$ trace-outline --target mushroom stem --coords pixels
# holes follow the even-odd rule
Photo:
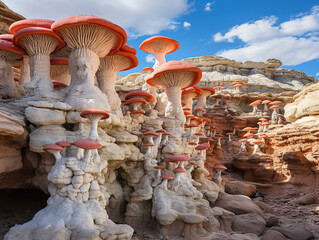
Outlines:
[[[274,108],[272,114],[271,119],[271,123],[274,124],[277,122],[278,118],[278,113],[276,108]]]
[[[168,97],[168,103],[165,110],[165,117],[170,118],[176,118],[182,122],[182,124],[184,124],[186,120],[182,109],[181,102],[181,96],[182,90],[181,92],[181,87],[175,86],[171,86],[166,89],[167,99]]]
[[[17,89],[16,89],[14,80],[13,73],[12,65],[4,59],[1,58],[0,61],[0,76],[1,82],[0,97],[5,98],[13,98],[18,96],[18,94]]]
[[[46,151],[54,155],[55,159],[56,159],[56,163],[60,161],[62,158],[62,156],[60,152],[62,151],[60,150],[49,149]]]
[[[172,180],[170,184],[173,185],[181,183],[181,175],[184,173],[179,172],[178,171],[175,175],[174,179]]]
[[[145,154],[145,157],[148,158],[152,158],[152,151],[151,150],[152,146],[147,146],[147,150]]]
[[[264,104],[264,109],[263,110],[264,112],[268,112],[268,109],[267,104]]]
[[[246,151],[246,146],[244,142],[241,143],[239,154],[240,153]]]
[[[257,114],[258,110],[257,106],[259,105],[253,105],[253,109],[252,114]]]
[[[27,56],[23,56],[22,65],[21,63],[20,72],[20,77],[19,84],[24,87],[24,86],[28,81],[29,83],[31,79],[30,76],[30,72],[29,57]]]
[[[158,186],[160,187],[164,190],[168,190],[167,185],[168,179],[163,179],[162,183]]]
[[[214,177],[215,184],[216,183],[219,185],[220,184],[222,179],[221,174],[221,169],[216,169],[216,173]]]
[[[217,147],[220,147],[221,149],[221,137],[218,137]]]
[[[157,69],[155,68],[157,67],[165,63],[166,63],[165,55],[166,55],[165,53],[160,51],[161,52],[154,52],[155,58],[156,59],[155,63],[153,67],[153,69]]]
[[[158,169],[157,176],[155,177],[160,178],[161,176],[161,169]]]
[[[202,109],[206,108],[206,101],[207,97],[203,92],[199,97],[198,95],[196,106],[195,104],[195,109]]]
[[[101,91],[107,96],[109,104],[112,110],[120,110],[121,102],[121,100],[116,92],[115,87],[115,83],[117,76],[117,72],[106,64],[106,62],[105,58],[101,58],[103,59],[100,59],[100,65],[99,69],[96,74],[98,85]]]
[[[254,144],[254,150],[252,154],[260,153],[259,145],[258,144]]]
[[[97,130],[98,126],[98,120],[99,122],[100,118],[94,118],[94,116],[91,120],[91,129],[89,135],[89,137],[88,138],[92,140],[97,140],[98,138],[98,134]]]
[[[163,139],[161,143],[162,146],[167,144],[168,140],[168,135],[164,135]]]
[[[228,139],[230,143],[232,140],[231,139],[231,135],[228,135]]]

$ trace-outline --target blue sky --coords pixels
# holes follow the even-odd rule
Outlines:
[[[129,36],[128,43],[137,49],[137,56],[139,60],[139,66],[132,70],[120,73],[124,75],[133,72],[141,71],[144,67],[152,65],[152,57],[137,48],[143,40],[153,35],[162,35],[170,37],[180,42],[180,48],[175,52],[167,55],[167,60],[178,60],[183,58],[207,55],[219,55],[241,61],[249,60],[260,61],[265,61],[269,58],[277,58],[283,62],[283,67],[302,71],[319,79],[319,1],[309,0],[304,1],[296,0],[276,0],[259,1],[217,0],[213,1],[201,0],[96,0],[89,1],[85,0],[27,0],[4,0],[3,2],[13,10],[28,18],[47,18],[55,20],[78,14],[91,14],[103,17],[125,28]]]

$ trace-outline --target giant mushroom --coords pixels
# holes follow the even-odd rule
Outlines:
[[[13,39],[14,43],[22,47],[26,52],[29,57],[31,81],[25,85],[27,91],[31,96],[35,96],[37,98],[49,98],[58,99],[61,97],[59,95],[53,92],[53,86],[52,81],[50,77],[50,54],[61,49],[66,45],[63,39],[50,29],[42,27],[37,27],[37,23],[35,22],[33,27],[25,27],[23,19],[15,24],[18,24],[20,21],[21,28],[15,35]]]
[[[108,102],[110,106],[111,110],[120,110],[121,101],[115,89],[115,82],[117,78],[117,72],[124,71],[134,68],[138,65],[138,60],[136,56],[136,50],[132,47],[127,44],[125,46],[111,55],[107,55],[106,57],[100,59],[100,63],[99,68],[96,74],[98,85],[102,92],[106,94],[108,98]]]
[[[148,53],[153,53],[155,56],[156,61],[153,67],[153,69],[155,69],[159,66],[165,63],[166,63],[165,55],[169,53],[171,53],[175,51],[179,48],[179,44],[176,40],[163,36],[154,36],[145,40],[140,44],[139,48],[144,51]]]
[[[51,58],[50,61],[51,66],[50,69],[50,75],[51,79],[61,83],[64,83],[66,86],[70,84],[71,77],[70,72],[70,70],[68,64],[68,59],[66,58],[61,58],[55,57],[57,58]]]
[[[153,73],[146,77],[146,82],[150,85],[156,87],[163,87],[165,90],[168,99],[168,103],[165,110],[165,117],[171,118],[180,120],[182,125],[185,123],[185,116],[184,116],[181,104],[181,93],[183,88],[185,88],[196,85],[200,81],[202,74],[200,69],[192,65],[183,62],[177,61],[170,61],[166,63],[159,66]]]
[[[192,109],[193,101],[194,98],[200,96],[202,92],[201,88],[200,88],[197,86],[192,86],[187,88],[182,91],[182,100],[187,104],[184,106],[190,109],[189,111],[192,113]]]
[[[23,49],[17,46],[13,43],[9,41],[1,39],[0,40],[0,70],[1,68],[0,75],[0,96],[3,98],[12,98],[20,96],[15,86],[15,84],[12,65],[11,62],[16,60],[22,57],[25,53]]]
[[[89,135],[89,139],[93,140],[97,140],[99,138],[97,133],[98,123],[101,119],[105,119],[109,118],[109,114],[105,111],[100,109],[89,109],[85,111],[83,111],[80,115],[81,117],[89,119],[89,120],[91,123],[91,129]]]
[[[94,78],[100,64],[100,59],[117,51],[123,46],[124,46],[127,39],[127,35],[123,28],[105,19],[91,15],[76,15],[78,16],[69,17],[55,22],[51,27],[56,32],[64,39],[71,51],[69,58],[69,65],[71,73],[71,82],[67,92],[68,95],[65,102],[71,105],[77,111],[82,111],[88,108],[98,108],[108,111],[110,108],[107,96],[100,91],[100,89],[94,86]]]
[[[201,96],[200,94],[197,98],[197,102],[195,106],[195,109],[200,108],[198,109],[202,109],[206,108],[206,101],[207,97],[215,93],[215,89],[210,87],[201,87],[202,91]]]

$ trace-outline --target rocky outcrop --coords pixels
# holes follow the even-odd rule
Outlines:
[[[0,3],[0,32],[1,34],[5,33],[9,33],[9,27],[13,22],[24,19],[24,17],[8,8],[1,0]]]
[[[198,67],[204,72],[200,84],[213,87],[218,86],[223,86],[229,89],[222,91],[225,92],[232,92],[235,90],[230,83],[238,81],[246,85],[240,89],[243,92],[255,92],[280,93],[284,91],[299,91],[307,84],[316,82],[316,79],[302,72],[288,69],[279,68],[282,64],[279,60],[273,59],[269,59],[265,62],[256,62],[250,61],[242,62],[238,62],[218,56],[202,56],[198,57],[193,57],[181,60]],[[139,72],[130,74],[127,76],[119,76],[117,82],[117,88],[125,90],[142,88],[143,83],[143,79],[146,75],[146,73]]]

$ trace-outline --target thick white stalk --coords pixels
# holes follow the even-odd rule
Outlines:
[[[177,172],[174,178],[171,182],[170,184],[173,185],[181,183],[181,175],[184,173],[178,172]]]
[[[217,147],[220,147],[221,149],[221,137],[218,137]]]
[[[116,92],[115,87],[115,83],[117,76],[117,72],[112,68],[104,64],[102,64],[103,59],[99,60],[101,61],[100,67],[96,74],[98,85],[98,86],[103,93],[106,94],[111,110],[120,110],[121,108],[121,100]]]
[[[220,184],[222,179],[221,176],[221,169],[217,169],[216,172],[215,176],[214,177],[215,183],[217,183],[219,185]]]
[[[181,88],[178,86],[167,87],[166,91],[168,102],[168,103],[165,110],[165,117],[170,118],[176,118],[182,122],[182,124],[184,124],[186,120],[182,109],[181,102]]]
[[[164,190],[168,190],[167,185],[168,179],[163,179],[162,183],[158,186],[160,187]]]
[[[254,150],[252,154],[255,154],[260,152],[259,145],[258,144],[254,144]]]
[[[37,54],[30,56],[30,68],[31,80],[30,82],[32,87],[36,88],[34,93],[36,97],[41,97],[46,98],[52,96],[53,92],[53,86],[52,81],[50,77],[50,58],[49,54]]]
[[[160,52],[155,52],[154,55],[155,55],[155,59],[158,61],[158,65],[155,67],[157,67],[165,63],[166,63],[165,55],[167,54]],[[155,69],[154,67],[153,69]]]
[[[31,81],[30,71],[29,58],[28,56],[23,56],[22,65],[21,63],[20,70],[20,77],[19,84],[24,87],[24,86],[26,83]]]
[[[97,130],[98,126],[98,120],[99,122],[100,118],[92,118],[91,121],[91,129],[89,135],[89,137],[88,138],[95,141],[98,139],[98,134]]]

